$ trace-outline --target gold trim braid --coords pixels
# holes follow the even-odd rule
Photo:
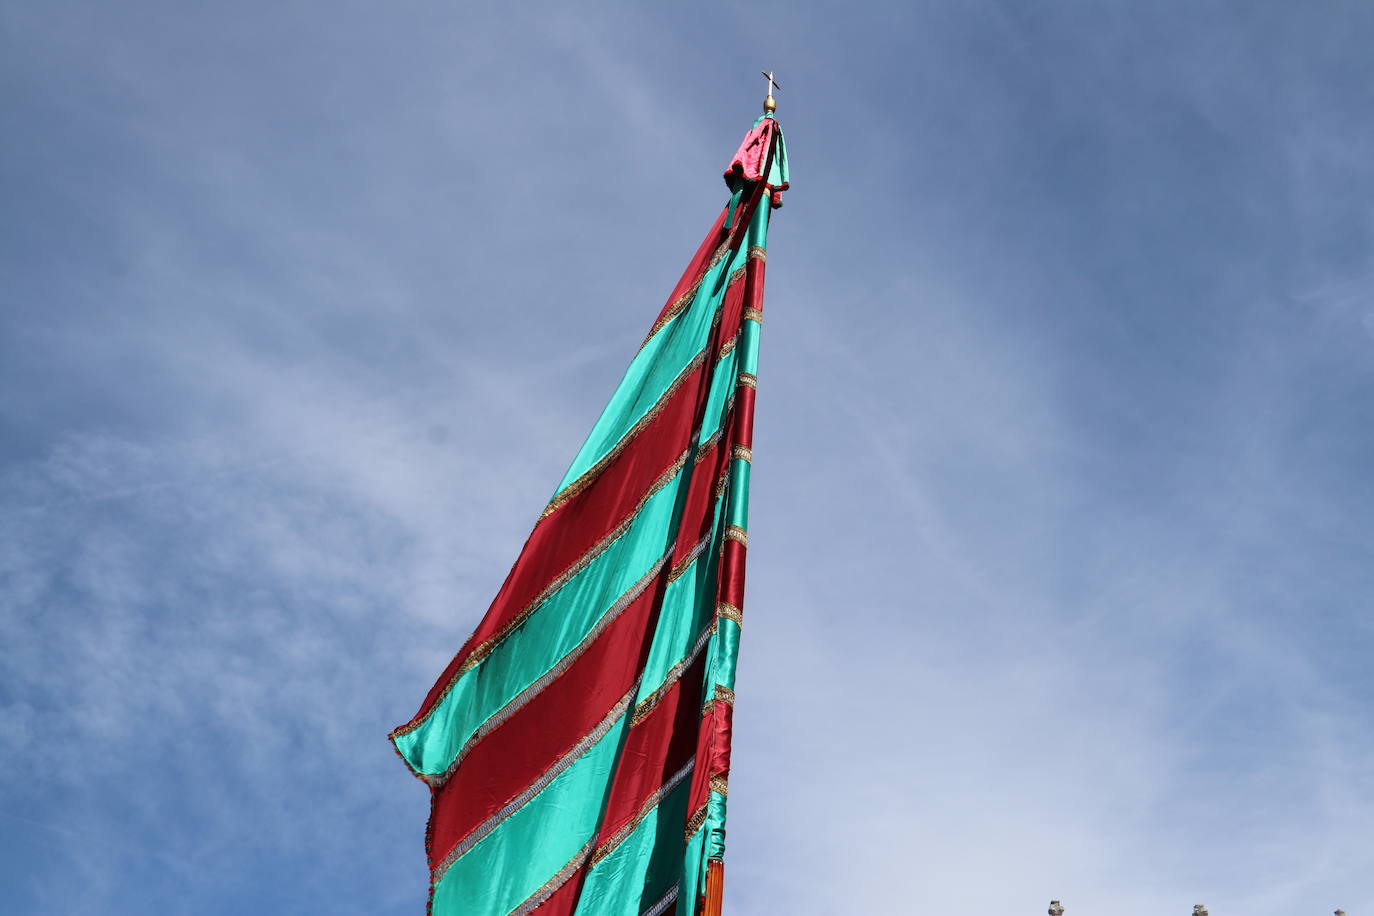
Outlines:
[[[545,903],[570,878],[581,869],[591,854],[593,840],[589,840],[566,865],[538,890],[508,915],[511,916],[527,916]]]
[[[592,483],[609,464],[624,451],[643,429],[647,427],[662,410],[677,391],[695,371],[704,364],[706,353],[704,348],[683,369],[649,411],[632,426],[600,460],[566,487],[557,493],[540,516],[541,521],[546,518]]]
[[[663,785],[652,793],[645,801],[634,817],[595,849],[590,859],[590,865],[594,867],[621,844],[648,815],[661,803],[662,799],[673,791],[693,771],[696,762],[694,758],[676,773]]]
[[[465,674],[485,659],[503,641],[559,589],[589,564],[614,541],[626,532],[649,499],[672,482],[685,465],[689,452],[683,452],[665,472],[653,482],[640,501],[620,523],[548,585],[497,632],[474,648],[424,715],[393,730],[388,736],[393,740],[416,730],[426,723]],[[661,560],[655,567],[655,574],[662,564]],[[428,782],[424,774],[416,773],[421,778]]]
[[[684,834],[684,841],[689,842],[694,835],[699,831],[706,821],[708,806],[709,803],[703,803],[697,811],[693,813],[687,822]]]
[[[673,481],[685,465],[689,453],[684,452],[652,484],[635,508],[610,532],[598,542],[585,554],[541,591],[532,601],[495,634],[476,647],[460,668],[458,674],[463,674],[482,661],[503,640],[529,616],[618,539],[626,533],[650,499]]]
[[[717,621],[713,617],[710,624],[702,631],[697,640],[686,656],[673,665],[666,674],[663,683],[656,688],[646,697],[636,705],[631,720],[631,727],[638,725],[652,713],[664,696],[678,681],[709,643],[711,638],[717,631]]]
[[[733,229],[713,254],[711,259],[690,287],[669,306],[653,326],[639,349],[641,351],[666,325],[670,323],[694,300],[706,278],[731,249],[735,233]]]
[[[701,716],[703,720],[713,713],[715,707],[718,703],[732,708],[735,704],[735,692],[722,684],[716,684],[714,690],[714,694],[702,707]]]
[[[721,348],[717,355],[717,362],[726,358],[736,347],[738,343],[738,334],[728,340]]]
[[[512,799],[502,808],[473,830],[450,851],[432,873],[431,885],[437,886],[451,866],[510,816],[526,804],[610,731],[613,726],[625,715],[639,686],[637,682],[615,705],[594,729],[584,737],[562,757],[556,761],[533,783]]]
[[[442,776],[423,777],[431,786],[437,788],[450,778],[473,747],[523,708],[565,672],[631,604],[640,597],[667,564],[669,558],[666,554],[658,560],[645,575],[627,590],[597,621],[577,645],[542,676],[482,723],[461,748]]]

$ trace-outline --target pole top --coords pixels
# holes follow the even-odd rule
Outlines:
[[[781,87],[774,78],[774,73],[771,71],[761,71],[761,73],[768,81],[768,93],[763,103],[763,109],[765,114],[771,114],[775,112],[777,107],[773,92],[774,88],[781,89]]]

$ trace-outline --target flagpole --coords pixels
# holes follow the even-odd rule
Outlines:
[[[705,893],[701,901],[700,916],[722,916],[724,880],[724,862],[719,859],[710,859],[707,864],[707,871],[705,883]],[[770,71],[762,71],[762,75],[768,80],[768,92],[763,104],[764,115],[772,115],[777,107],[773,92],[774,88],[781,88]],[[760,178],[765,185],[771,170],[773,151],[770,146]]]
[[[706,887],[705,904],[703,910],[703,916],[722,916],[724,877],[724,866],[722,861],[714,859],[709,861],[706,879]]]

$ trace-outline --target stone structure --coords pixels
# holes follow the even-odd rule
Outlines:
[[[1064,916],[1065,909],[1059,900],[1055,899],[1050,901],[1048,912],[1048,916]],[[1198,904],[1193,906],[1192,916],[1209,916],[1209,913],[1205,905]],[[1336,909],[1333,916],[1347,916],[1345,909]]]

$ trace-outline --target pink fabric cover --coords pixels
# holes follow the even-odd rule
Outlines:
[[[733,189],[734,176],[739,176],[748,181],[757,181],[764,177],[763,172],[767,165],[767,155],[774,136],[778,129],[776,121],[770,117],[764,117],[747,134],[724,173],[725,181]],[[779,185],[768,184],[772,206],[777,207],[781,205],[781,191],[788,189],[788,183],[784,181]]]

